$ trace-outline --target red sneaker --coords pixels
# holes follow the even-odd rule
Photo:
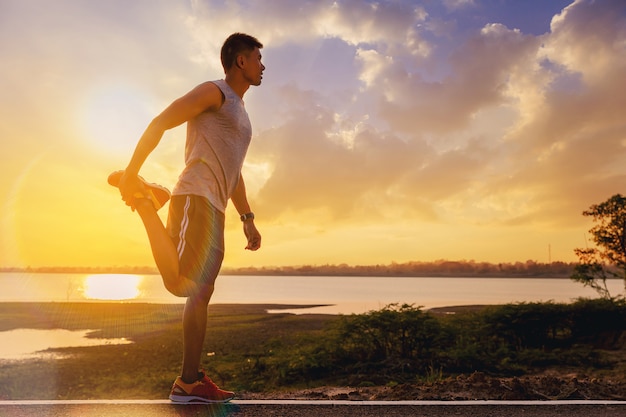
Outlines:
[[[197,402],[208,403],[222,403],[227,402],[235,397],[235,393],[221,389],[209,378],[204,374],[203,378],[191,384],[187,384],[178,376],[173,385],[169,398],[172,402],[181,403],[193,403]]]
[[[171,196],[170,192],[166,188],[154,183],[149,183],[141,177],[138,178],[143,182],[148,195],[139,194],[134,196],[137,198],[147,198],[151,200],[156,210],[160,209],[169,200]],[[116,171],[110,174],[108,178],[108,183],[113,186],[117,187],[124,172],[125,171],[122,170]]]

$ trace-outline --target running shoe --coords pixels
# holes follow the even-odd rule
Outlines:
[[[170,192],[164,187],[153,183],[149,183],[139,176],[139,178],[143,183],[148,194],[138,193],[134,194],[136,198],[147,198],[151,200],[156,210],[158,210],[165,205],[171,196]],[[108,178],[108,183],[113,186],[118,187],[119,182],[124,172],[125,171],[122,170],[116,171],[110,174]]]
[[[224,403],[229,401],[235,397],[235,392],[227,391],[221,389],[203,372],[202,378],[191,384],[184,383],[181,378],[177,377],[173,385],[169,398],[172,402],[184,404],[201,402],[202,403]]]

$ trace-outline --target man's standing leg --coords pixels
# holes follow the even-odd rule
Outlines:
[[[186,383],[191,384],[198,380],[198,373],[201,367],[201,360],[207,325],[208,305],[215,286],[211,285],[206,288],[201,294],[193,295],[187,298],[183,315],[183,360],[181,376],[182,380]]]
[[[200,367],[205,335],[207,326],[207,315],[208,305],[213,289],[212,285],[207,287],[207,291],[200,294],[188,297],[185,306],[183,317],[183,369],[180,376],[176,379],[169,397],[172,401],[179,403],[188,403],[196,401],[207,402],[226,402],[235,397],[234,392],[222,390],[205,374],[201,372]]]
[[[170,398],[176,402],[204,401],[211,402],[226,402],[235,396],[233,392],[221,390],[204,374],[200,372],[202,355],[207,326],[208,305],[214,290],[214,285],[224,257],[224,215],[215,209],[206,198],[191,195],[173,196],[170,206],[167,231],[173,243],[178,249],[180,275],[193,278],[194,286],[187,298],[183,315],[183,361],[181,374],[174,384]]]

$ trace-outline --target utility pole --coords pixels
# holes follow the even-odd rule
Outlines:
[[[548,262],[549,264],[553,263],[551,261],[551,244],[549,244],[548,247]]]

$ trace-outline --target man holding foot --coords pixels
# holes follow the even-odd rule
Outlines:
[[[201,84],[182,97],[176,100],[151,122],[139,141],[127,168],[109,175],[109,183],[118,187],[125,203],[138,212],[146,229],[154,258],[166,288],[174,295],[187,298],[183,316],[183,361],[181,374],[173,384],[170,399],[176,402],[224,402],[234,398],[234,393],[218,388],[200,368],[201,358],[207,322],[207,309],[224,255],[224,214],[229,198],[240,214],[247,243],[246,249],[254,251],[260,248],[261,237],[254,223],[254,216],[248,203],[241,171],[251,137],[251,126],[242,98],[251,85],[260,86],[265,67],[261,61],[261,43],[254,37],[237,32],[225,40],[221,52],[221,59],[225,74],[225,79]],[[169,191],[155,184],[148,183],[137,175],[147,157],[158,145],[165,131],[187,122],[185,166],[172,193],[166,227],[156,212],[168,200]]]

